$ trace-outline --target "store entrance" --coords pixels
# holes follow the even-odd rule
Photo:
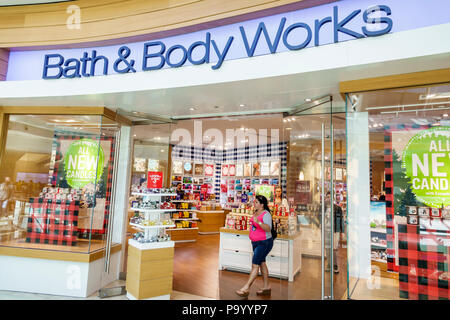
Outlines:
[[[290,114],[266,114],[181,120],[173,123],[146,124],[134,127],[134,160],[130,193],[148,185],[148,172],[161,172],[163,188],[174,188],[177,196],[165,201],[174,209],[169,214],[174,226],[164,230],[174,242],[173,291],[214,299],[239,299],[235,292],[247,281],[252,262],[252,249],[248,235],[255,194],[264,194],[268,199],[278,233],[274,246],[267,258],[272,293],[270,297],[255,295],[262,282],[259,276],[252,288],[249,299],[340,299],[344,294],[346,286],[346,254],[343,222],[345,215],[345,116],[331,113],[332,103],[329,97],[302,106]],[[131,196],[129,218],[137,218],[132,204],[140,200]],[[138,230],[129,227],[129,238],[135,237]],[[331,218],[339,213],[339,219]]]

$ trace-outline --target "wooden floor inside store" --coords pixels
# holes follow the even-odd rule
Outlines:
[[[199,235],[197,242],[189,243],[179,243],[175,244],[173,290],[220,300],[235,300],[241,298],[235,294],[236,290],[242,287],[248,279],[248,274],[232,271],[219,271],[218,266],[220,234]],[[321,258],[302,257],[302,271],[296,275],[293,282],[276,278],[270,276],[270,283],[272,290],[272,297],[258,297],[255,292],[262,286],[262,276],[258,277],[251,289],[248,300],[261,300],[265,299],[280,300],[298,300],[321,299]],[[335,299],[346,298],[347,284],[345,248],[340,248],[339,255],[340,273],[335,274]]]

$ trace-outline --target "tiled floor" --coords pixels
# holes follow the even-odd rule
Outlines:
[[[98,293],[96,293],[86,298],[81,298],[61,296],[41,294],[9,291],[0,291],[0,300],[129,300],[125,295],[121,295],[108,298],[99,298]],[[205,297],[190,294],[177,291],[173,291],[171,295],[171,300],[212,300],[212,299]],[[114,282],[107,286],[108,288],[120,286],[125,286],[125,281],[119,280]]]

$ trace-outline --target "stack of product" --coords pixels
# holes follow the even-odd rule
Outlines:
[[[146,243],[161,242],[170,241],[171,239],[169,235],[165,234],[153,235],[148,239],[145,238],[145,233],[143,232],[139,232],[134,234],[133,235],[133,239],[141,243]]]
[[[174,194],[175,196],[176,190],[175,188],[150,188],[150,189],[143,186],[132,185],[131,188],[131,192],[134,193],[153,194]]]
[[[137,209],[146,209],[150,210],[167,209],[176,209],[175,204],[174,204],[170,202],[165,202],[161,203],[158,201],[153,201],[149,199],[146,199],[142,201],[133,201],[132,204],[132,208]]]
[[[298,226],[297,221],[293,207],[289,212],[283,207],[275,205],[270,208],[273,219],[274,227],[279,235],[292,235],[298,232]],[[254,208],[247,205],[241,204],[240,208],[233,208],[231,212],[227,214],[224,227],[228,229],[241,230],[250,230],[252,224],[251,219],[254,213]]]

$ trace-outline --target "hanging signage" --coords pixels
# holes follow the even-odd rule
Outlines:
[[[256,185],[255,187],[255,191],[256,195],[261,195],[265,196],[269,203],[274,201],[274,186],[270,185]]]
[[[430,207],[439,208],[449,206],[450,202],[449,176],[450,172],[450,126],[432,128],[419,132],[411,138],[403,152],[402,159],[402,168],[406,170],[405,174],[411,180],[411,190],[419,200]]]
[[[64,166],[67,183],[74,188],[81,188],[90,183],[94,184],[99,181],[103,173],[104,161],[104,152],[101,146],[92,139],[82,139],[74,142],[68,148],[64,157]]]
[[[163,172],[153,171],[149,171],[148,174],[147,184],[147,188],[151,189],[152,188],[162,188],[163,184]]]

